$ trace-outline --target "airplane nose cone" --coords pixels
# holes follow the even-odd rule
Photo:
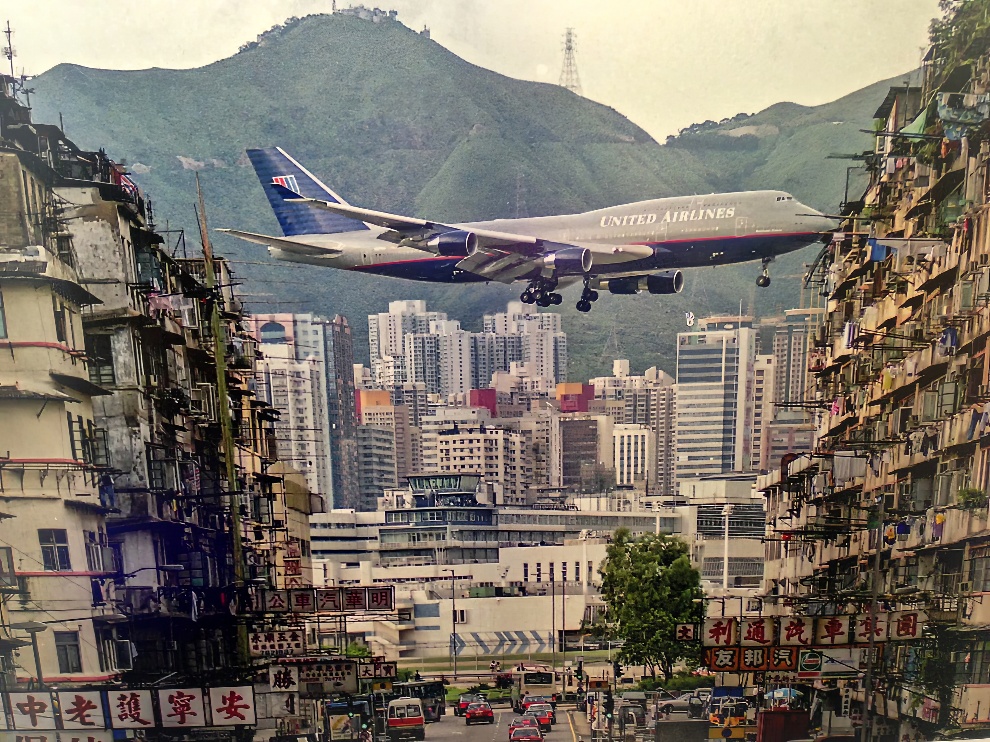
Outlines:
[[[819,211],[810,207],[800,204],[798,208],[797,218],[805,227],[808,231],[817,232],[828,232],[837,228],[840,224],[840,220],[834,217],[827,216]]]

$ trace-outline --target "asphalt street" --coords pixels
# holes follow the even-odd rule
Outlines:
[[[426,742],[508,742],[508,725],[516,714],[506,707],[497,707],[492,707],[495,715],[495,724],[474,724],[466,726],[463,718],[455,717],[448,706],[446,715],[439,721],[426,726]],[[546,736],[546,742],[574,742],[566,711],[558,711],[558,722]]]

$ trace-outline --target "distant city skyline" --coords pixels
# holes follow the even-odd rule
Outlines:
[[[577,38],[577,63],[585,96],[618,110],[659,140],[690,124],[759,110],[782,100],[811,106],[828,102],[879,80],[903,74],[918,66],[927,44],[928,23],[939,13],[937,0],[811,0],[798,4],[788,0],[696,0],[688,4],[669,0],[627,0],[619,13],[610,6],[588,0],[545,0],[534,5],[523,0],[393,0],[377,4],[398,10],[400,22],[416,30],[429,25],[433,39],[467,61],[516,78],[556,84],[561,70],[564,29],[574,27]],[[72,0],[48,0],[42,7],[25,3],[6,8],[0,22],[9,20],[14,30],[15,73],[39,74],[62,62],[112,69],[199,67],[235,54],[239,46],[288,17],[330,11],[331,0],[209,0],[202,2],[147,0],[138,7],[123,0],[104,0],[98,4]]]

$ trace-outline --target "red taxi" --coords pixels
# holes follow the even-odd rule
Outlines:
[[[468,705],[462,714],[465,718],[465,724],[470,725],[473,723],[487,723],[494,724],[495,720],[493,711],[491,707],[488,703],[476,702]]]

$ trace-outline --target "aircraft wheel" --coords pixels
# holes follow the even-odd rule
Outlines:
[[[553,294],[546,294],[536,301],[537,305],[543,308],[549,307],[553,303],[552,298]]]
[[[592,302],[597,301],[599,297],[599,293],[595,290],[591,290],[588,294],[587,299]]]
[[[587,300],[583,299],[577,302],[576,307],[578,311],[586,313],[590,311],[591,307],[591,302]]]
[[[756,281],[756,285],[760,287],[765,287],[770,286],[771,280],[769,275],[760,275]]]
[[[534,299],[532,293],[529,289],[525,289],[520,296],[520,300],[525,304],[529,304],[533,303]]]
[[[562,304],[563,298],[561,294],[557,293],[550,294],[551,304],[555,306]]]

